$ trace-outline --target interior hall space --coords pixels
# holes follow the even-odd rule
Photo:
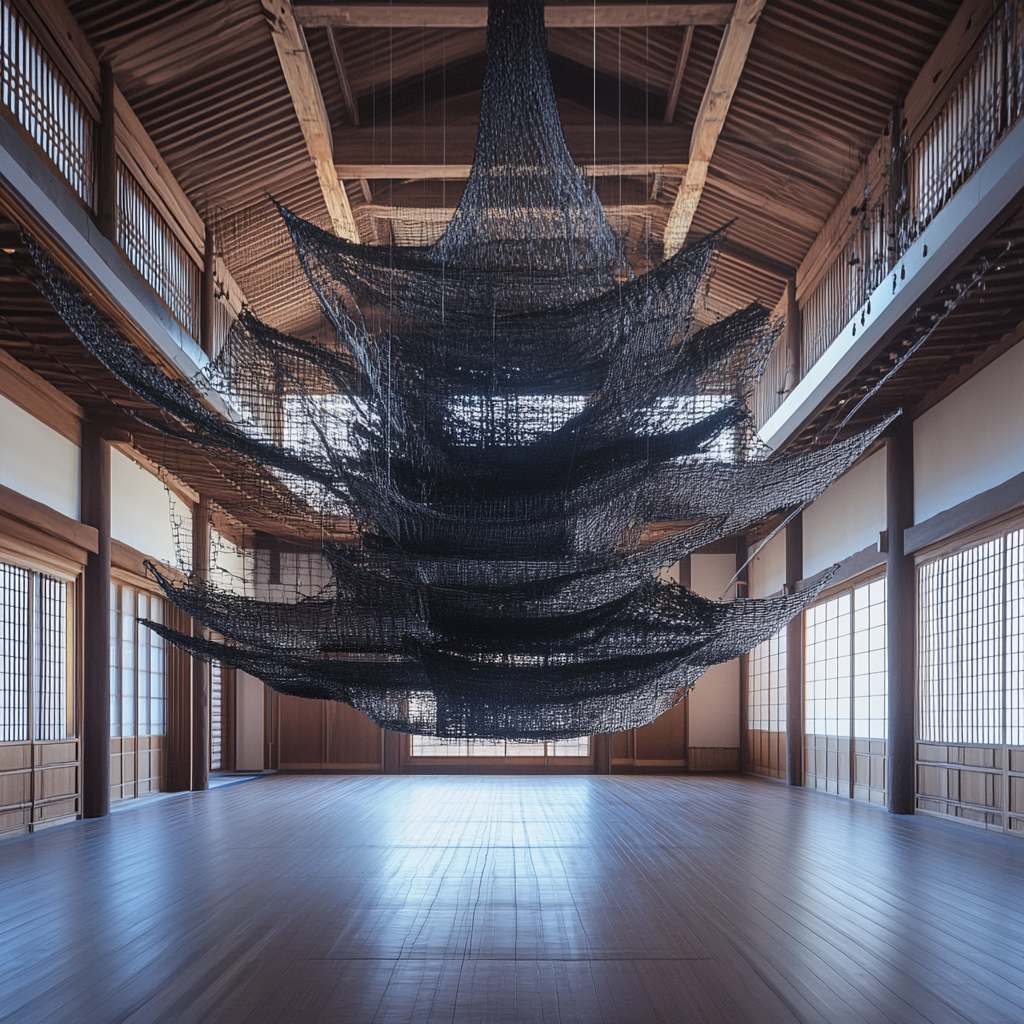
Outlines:
[[[0,1021],[15,1024],[548,1024],[1020,1024],[1024,1005],[1024,0],[737,0],[656,4],[631,0],[0,0]]]

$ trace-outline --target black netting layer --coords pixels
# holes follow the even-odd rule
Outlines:
[[[301,264],[336,335],[314,342],[283,335],[244,311],[219,355],[194,383],[172,379],[109,326],[40,251],[44,292],[86,346],[159,414],[149,419],[159,430],[207,449],[233,468],[233,483],[281,521],[280,537],[265,540],[233,589],[152,569],[168,598],[222,639],[216,641],[152,627],[198,657],[214,657],[252,673],[284,693],[347,701],[387,728],[451,737],[558,738],[641,726],[677,702],[708,666],[736,657],[780,630],[825,584],[773,600],[710,601],[661,578],[661,571],[698,549],[814,500],[866,450],[882,428],[798,456],[774,456],[759,443],[746,404],[781,328],[758,304],[697,331],[693,312],[709,276],[718,236],[700,239],[646,274],[636,277],[594,191],[566,150],[547,68],[541,0],[491,0],[479,139],[473,168],[456,214],[437,244],[423,248],[370,247],[341,240],[281,209]],[[321,547],[288,547],[288,540],[320,532]],[[244,502],[227,510],[245,521]]]

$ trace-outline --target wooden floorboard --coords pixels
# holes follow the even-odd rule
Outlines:
[[[1024,1021],[1024,842],[925,817],[895,818],[875,808],[760,780],[731,777],[277,777],[158,801],[103,819],[0,842],[0,1020],[26,1024],[328,1024],[700,1024],[995,1024]]]

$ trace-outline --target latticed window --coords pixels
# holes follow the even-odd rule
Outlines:
[[[756,773],[783,777],[786,771],[787,635],[785,629],[756,647],[749,654],[747,664],[747,691],[748,767]]]
[[[26,742],[31,737],[38,741],[63,740],[75,734],[72,639],[69,628],[71,589],[65,581],[13,565],[0,563],[0,742]]]
[[[159,736],[164,734],[166,719],[166,660],[165,641],[140,619],[164,622],[164,603],[162,598],[139,592],[128,586],[113,584],[111,588],[111,674],[110,697],[111,733],[113,737]]]
[[[52,162],[87,206],[92,206],[94,194],[94,122],[74,90],[48,57],[36,36],[7,0],[0,0],[0,102]]]
[[[885,745],[887,738],[887,679],[886,588],[884,578],[852,588],[810,607],[805,614],[805,772],[807,785],[833,793],[883,802],[885,786]]]
[[[1024,530],[1017,530],[920,566],[919,689],[919,739],[926,743],[1024,746],[1024,547]]]

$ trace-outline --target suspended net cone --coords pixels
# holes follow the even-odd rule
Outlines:
[[[864,453],[886,424],[816,451],[776,457],[759,442],[746,403],[782,327],[757,303],[698,331],[693,324],[720,236],[701,238],[645,274],[635,277],[593,188],[565,147],[548,68],[540,0],[491,0],[478,142],[472,170],[456,212],[436,243],[424,247],[366,246],[339,239],[280,207],[303,270],[335,334],[315,342],[282,334],[244,310],[217,359],[192,383],[170,377],[109,325],[36,246],[40,286],[85,346],[152,409],[136,413],[174,442],[198,447],[223,468],[237,493],[222,510],[242,522],[255,506],[278,522],[281,574],[273,579],[266,559],[251,556],[244,581],[233,589],[151,568],[166,597],[219,638],[193,637],[156,622],[150,627],[199,658],[214,658],[255,675],[283,694],[346,701],[385,728],[448,738],[555,739],[639,727],[675,705],[710,665],[733,659],[775,634],[819,594],[827,575],[798,594],[765,600],[709,601],[658,577],[662,569],[722,537],[747,532],[814,500]],[[649,527],[661,519],[677,526],[658,540]]]

